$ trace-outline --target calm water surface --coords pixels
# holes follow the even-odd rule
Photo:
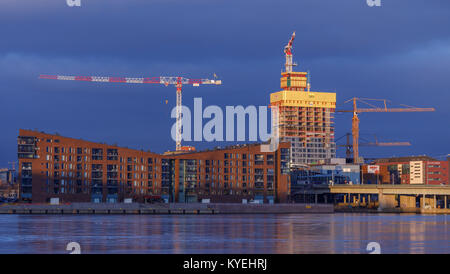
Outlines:
[[[290,215],[106,215],[0,215],[0,253],[70,253],[65,249],[68,243],[74,241],[81,245],[81,253],[368,253],[365,248],[369,242],[378,242],[381,246],[381,253],[450,253],[450,231],[448,226],[450,219],[447,215],[424,215],[328,214],[292,214]]]

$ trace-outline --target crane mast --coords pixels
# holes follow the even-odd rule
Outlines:
[[[382,147],[403,146],[411,146],[411,142],[379,142],[376,136],[375,137],[375,142],[371,142],[359,143],[358,141],[358,146],[368,146],[372,147],[373,146]],[[346,149],[346,158],[349,159],[352,157],[353,144],[350,142],[351,134],[352,133],[348,133],[343,136],[337,139],[336,141],[340,140],[341,138],[346,137],[346,144],[344,145],[337,145],[340,147],[345,147]]]
[[[181,143],[182,137],[181,125],[182,107],[182,86],[181,79],[179,78],[177,79],[176,90],[176,151],[181,151],[182,149]]]
[[[292,47],[294,39],[295,39],[295,33],[294,31],[288,43],[285,47],[284,51],[286,59],[285,68],[285,72],[289,72],[288,73],[293,71],[293,66],[297,65],[293,63]]]

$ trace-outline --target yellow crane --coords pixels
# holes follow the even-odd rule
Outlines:
[[[390,100],[382,99],[377,99],[359,98],[355,97],[348,100],[344,103],[353,102],[353,110],[337,110],[337,112],[353,112],[352,123],[352,129],[353,155],[354,163],[360,163],[359,154],[359,121],[358,114],[366,112],[426,112],[435,111],[435,108],[420,108],[404,105],[400,105],[403,107],[397,108],[388,108],[386,103]],[[377,106],[365,101],[377,101],[383,103],[383,107]],[[369,107],[363,108],[358,108],[357,102],[364,103]]]
[[[359,143],[359,146],[378,146],[382,147],[401,146],[411,146],[411,142],[379,142],[375,134],[375,142],[371,142]],[[352,157],[353,146],[350,141],[350,137],[351,133],[345,133],[347,134],[335,140],[338,141],[344,137],[346,137],[346,144],[344,145],[337,145],[337,146],[346,148],[346,158],[349,159]]]

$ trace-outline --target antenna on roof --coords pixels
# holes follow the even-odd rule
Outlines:
[[[311,83],[311,75],[309,69],[307,72],[307,89],[308,93],[310,91]]]

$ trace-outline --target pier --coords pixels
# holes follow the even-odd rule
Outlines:
[[[209,204],[195,203],[146,204],[132,203],[130,204],[118,203],[75,203],[71,204],[54,205],[46,204],[28,204],[4,205],[0,206],[0,214],[284,214],[307,213],[332,213],[334,210],[332,204],[242,204],[220,203]]]

